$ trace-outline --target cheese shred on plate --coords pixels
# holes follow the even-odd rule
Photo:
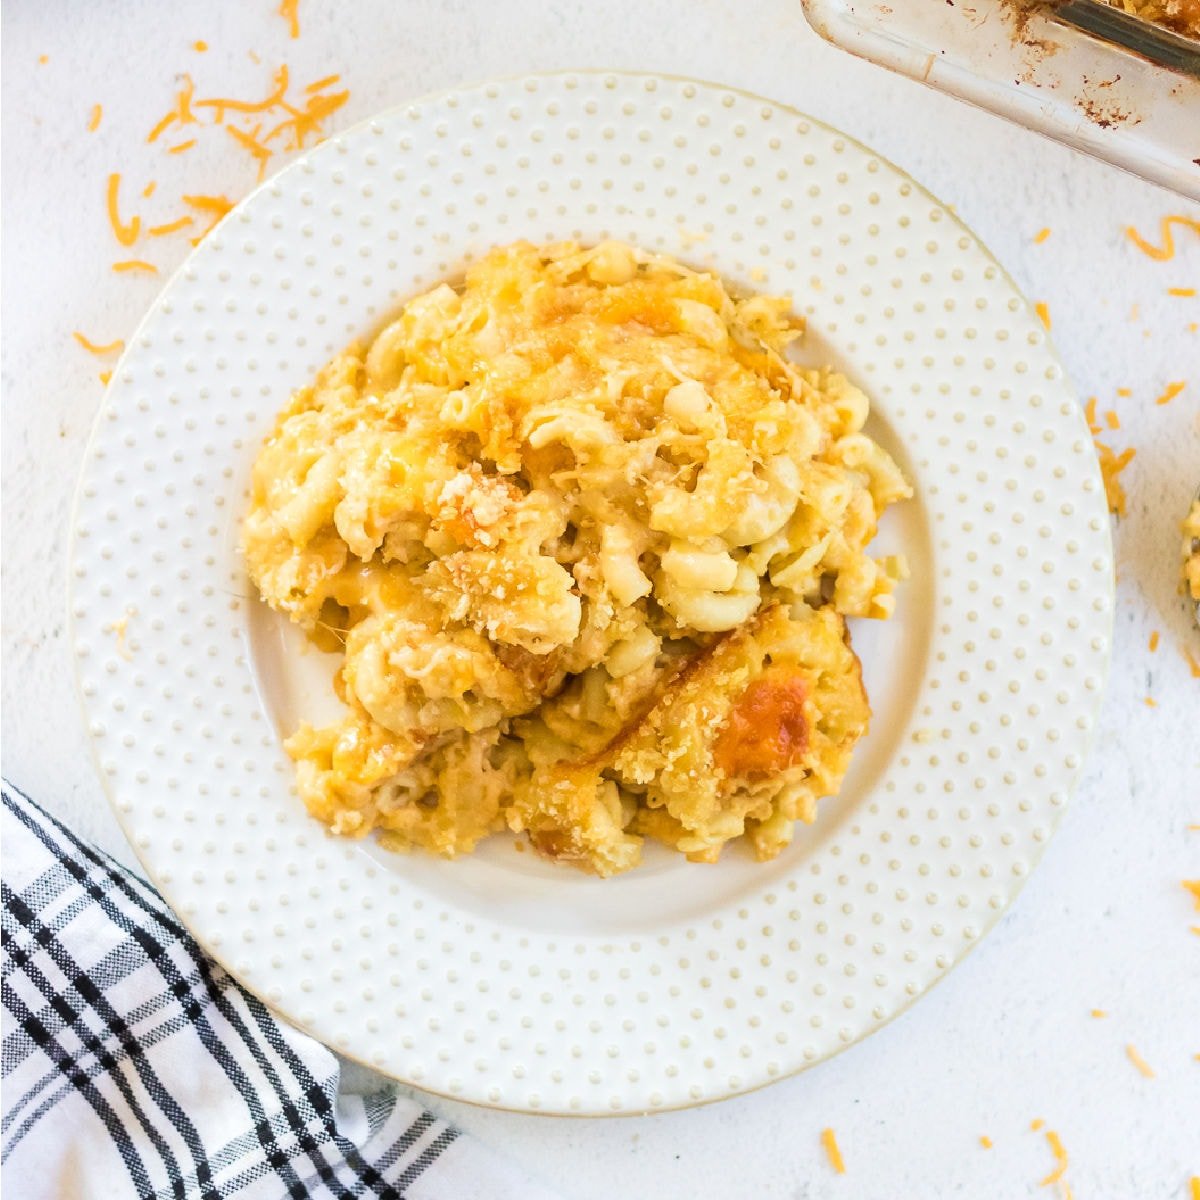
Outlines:
[[[1157,405],[1165,405],[1182,392],[1186,386],[1185,382],[1178,381],[1170,383],[1156,401]]]
[[[837,1142],[835,1133],[832,1128],[825,1128],[821,1134],[821,1142],[829,1160],[830,1164],[836,1173],[845,1174],[845,1165]]]

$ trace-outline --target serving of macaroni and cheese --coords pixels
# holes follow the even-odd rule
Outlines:
[[[786,353],[803,328],[783,297],[732,295],[715,276],[613,241],[594,246],[512,244],[485,255],[456,288],[444,284],[411,301],[367,348],[343,352],[292,398],[258,456],[242,542],[248,570],[263,599],[343,658],[334,684],[346,714],[331,726],[300,725],[287,742],[307,808],[340,835],[378,833],[385,846],[457,856],[503,828],[524,834],[539,853],[606,877],[635,866],[649,837],[697,861],[714,862],[727,842],[744,838],[759,859],[775,856],[840,783],[871,714],[844,617],[888,617],[904,563],[866,553],[883,510],[912,493],[895,462],[862,430],[869,402],[839,373],[798,368]]]

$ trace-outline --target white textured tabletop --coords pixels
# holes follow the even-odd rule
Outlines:
[[[1123,233],[1132,224],[1155,240],[1162,216],[1200,208],[832,50],[808,31],[796,0],[558,0],[391,0],[300,0],[298,39],[267,0],[229,4],[17,0],[3,12],[4,773],[86,836],[131,859],[95,779],[75,696],[65,628],[64,582],[69,503],[106,365],[71,339],[77,329],[100,344],[128,336],[166,275],[187,253],[187,237],[163,237],[153,255],[163,274],[113,273],[111,263],[131,255],[114,240],[104,204],[109,173],[121,171],[124,188],[156,181],[163,194],[243,195],[254,183],[254,163],[234,142],[171,156],[145,136],[190,72],[205,89],[234,96],[265,95],[281,61],[303,82],[340,71],[351,99],[327,124],[333,130],[418,94],[486,76],[572,67],[645,69],[710,78],[790,102],[866,141],[958,209],[1032,297],[1048,303],[1056,342],[1082,397],[1096,396],[1106,445],[1137,450],[1125,472],[1128,513],[1114,526],[1119,584],[1113,667],[1096,743],[1067,820],[1011,912],[958,970],[892,1026],[824,1065],[744,1098],[685,1113],[596,1121],[522,1117],[429,1099],[431,1106],[521,1162],[569,1197],[986,1197],[1066,1194],[1039,1184],[1056,1165],[1045,1131],[1056,1130],[1070,1159],[1064,1179],[1078,1199],[1184,1197],[1200,1163],[1200,920],[1180,880],[1200,878],[1200,688],[1184,652],[1200,660],[1200,637],[1176,588],[1179,521],[1200,478],[1200,297],[1168,292],[1200,287],[1200,237],[1177,227],[1177,254],[1165,263],[1140,253]],[[819,1141],[823,1127],[836,1129],[847,1174],[834,1175]],[[1154,1071],[1147,1078],[1126,1054],[1133,1045]],[[1187,385],[1164,405],[1155,400],[1178,381]]]

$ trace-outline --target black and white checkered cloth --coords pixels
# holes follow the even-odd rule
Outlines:
[[[278,1021],[206,956],[153,889],[109,857],[81,842],[16,789],[3,785],[3,1184],[13,1200],[118,1200],[125,1197],[190,1200],[381,1197],[391,1200],[549,1200],[549,1193],[412,1101],[389,1090],[366,1096],[338,1096],[339,1066],[331,1051]]]

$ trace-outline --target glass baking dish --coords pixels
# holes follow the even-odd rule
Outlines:
[[[1094,0],[801,0],[808,21],[822,37],[848,51],[1007,118],[1191,198],[1200,200],[1200,44]]]

